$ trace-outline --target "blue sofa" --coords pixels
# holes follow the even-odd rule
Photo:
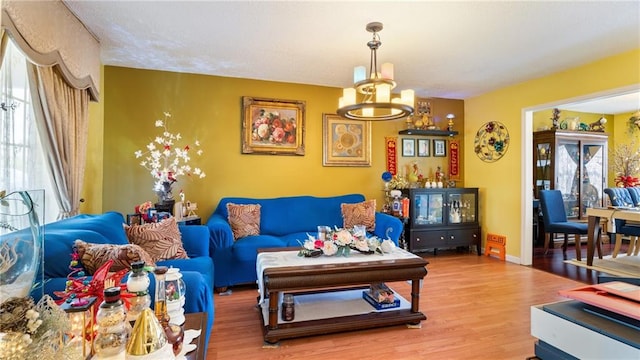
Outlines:
[[[209,253],[215,264],[216,268],[214,283],[215,288],[220,289],[239,284],[255,283],[257,279],[256,270],[257,249],[272,247],[300,247],[300,243],[307,239],[307,234],[316,235],[318,225],[343,227],[341,203],[359,203],[365,201],[365,197],[358,193],[338,196],[328,197],[298,196],[262,199],[258,198],[228,197],[222,198],[206,224],[210,232]],[[234,236],[228,220],[227,203],[244,204],[261,204],[260,235],[248,236],[234,241]],[[382,239],[390,238],[397,244],[403,228],[402,222],[397,218],[387,214],[375,212],[375,229],[372,234]]]
[[[614,206],[629,207],[640,207],[640,187],[633,187],[625,188],[618,187],[614,188],[607,188],[603,190],[608,195],[612,205]]]
[[[86,242],[101,244],[129,244],[128,240],[123,227],[124,219],[120,213],[114,212],[108,212],[98,215],[91,215],[85,214],[54,222],[43,226],[44,230],[44,267],[40,271],[44,271],[44,287],[34,289],[31,295],[37,302],[43,294],[48,294],[54,299],[58,299],[53,292],[65,290],[66,278],[70,272],[69,266],[75,240],[80,239]],[[185,313],[207,312],[208,331],[206,335],[208,345],[214,318],[213,281],[214,276],[213,263],[209,255],[208,244],[206,240],[209,236],[206,226],[179,226],[182,240],[189,259],[180,259],[161,261],[156,264],[179,268],[186,286],[185,303],[184,307]],[[151,274],[151,294],[154,294],[155,282]]]

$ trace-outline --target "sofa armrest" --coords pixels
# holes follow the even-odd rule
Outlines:
[[[207,220],[206,226],[209,231],[209,253],[211,257],[215,253],[216,249],[227,248],[232,247],[234,240],[234,236],[231,227],[226,218],[216,214],[214,214]]]
[[[391,215],[379,212],[375,212],[375,222],[376,226],[374,231],[374,235],[383,240],[389,238],[397,245],[401,234],[403,229],[403,225],[402,221],[395,217]]]
[[[209,255],[209,249],[208,242],[209,236],[208,227],[201,225],[179,225],[179,229],[181,234],[183,245],[187,253],[190,258],[203,256],[208,257]]]

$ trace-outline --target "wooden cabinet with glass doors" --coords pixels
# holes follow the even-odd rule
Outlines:
[[[409,236],[409,251],[414,252],[420,252],[433,249],[434,253],[440,248],[470,247],[475,244],[478,255],[480,255],[480,228],[478,218],[478,188],[440,188],[430,189],[409,189],[410,209],[407,227]]]
[[[574,131],[563,130],[546,130],[533,133],[533,153],[534,159],[533,166],[534,198],[539,199],[538,194],[540,190],[556,189],[562,192],[567,217],[571,219],[586,219],[586,209],[590,207],[603,206],[604,190],[607,186],[608,134],[600,132]]]

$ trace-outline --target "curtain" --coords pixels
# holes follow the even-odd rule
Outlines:
[[[45,156],[46,165],[53,182],[54,193],[60,209],[58,219],[76,215],[79,211],[85,166],[88,125],[88,110],[89,100],[98,100],[98,92],[94,80],[95,76],[87,75],[82,78],[83,69],[89,68],[91,74],[99,73],[99,44],[61,2],[24,2],[16,1],[7,3],[2,10],[2,31],[11,37],[28,59],[27,70],[35,120]],[[44,36],[37,25],[46,26],[57,29],[54,33]],[[88,63],[88,67],[77,68],[78,63]],[[64,62],[61,50],[71,61]]]
[[[0,28],[0,64],[2,63],[5,54],[7,43],[9,39],[7,34],[4,30]]]
[[[55,67],[29,64],[27,68],[34,112],[40,138],[45,155],[45,160],[54,184],[56,199],[61,210],[57,218],[64,218],[78,214],[82,190],[85,165],[88,125],[88,108],[90,97],[88,89],[76,89],[68,85]]]

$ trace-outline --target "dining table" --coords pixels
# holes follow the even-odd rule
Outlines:
[[[615,219],[618,219],[632,221],[640,221],[640,207],[632,208],[610,206],[605,208],[599,207],[587,208],[586,212],[588,219],[587,250],[587,265],[592,267],[596,246],[598,247],[598,255],[601,260],[602,258],[602,253],[600,247],[601,243],[600,239],[601,235],[601,231],[600,222],[602,218],[607,218],[609,223],[611,224],[611,232],[615,233]]]

